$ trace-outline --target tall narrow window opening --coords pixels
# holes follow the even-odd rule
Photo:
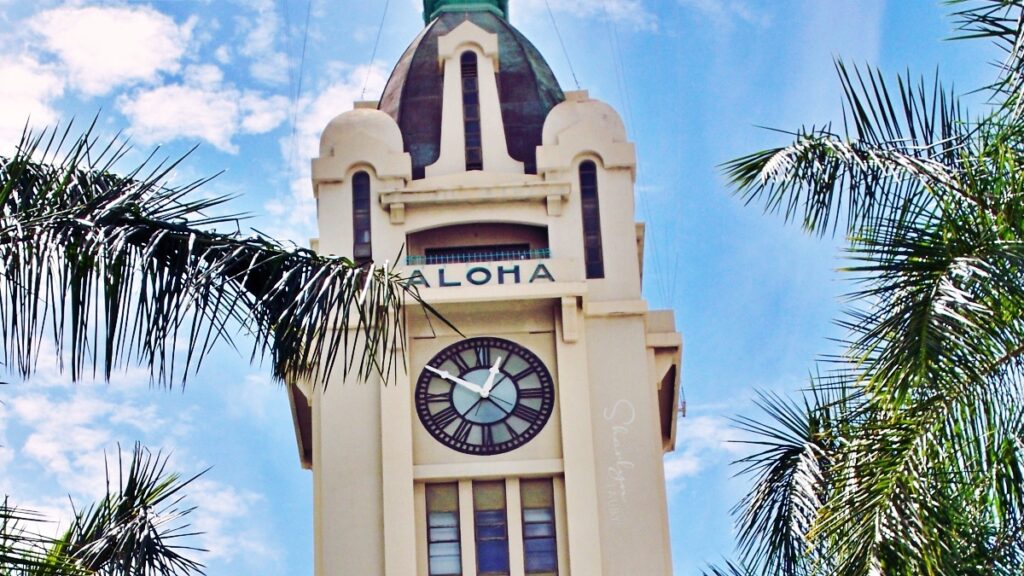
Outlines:
[[[470,50],[461,55],[462,84],[466,166],[467,171],[483,169],[481,126],[478,69],[477,55]]]
[[[558,568],[553,483],[551,479],[524,480],[520,484],[521,488],[523,523],[523,537],[525,561],[525,573],[534,576],[557,576]]]
[[[448,484],[427,484],[426,489],[426,497],[428,528],[428,559],[430,576],[457,576],[462,574],[459,516],[458,486],[455,482]]]
[[[505,485],[505,481],[491,481],[487,482],[473,482],[475,528],[476,534],[477,572],[479,576],[508,576],[510,570]]]
[[[587,279],[597,279],[604,278],[603,254],[596,163],[588,160],[580,164],[579,171],[582,207],[586,275]]]
[[[360,264],[370,261],[372,257],[371,232],[371,206],[370,179],[368,173],[361,171],[353,175],[352,182],[353,214],[354,244],[353,249],[353,256],[355,261]]]

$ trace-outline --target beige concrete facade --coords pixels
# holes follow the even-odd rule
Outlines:
[[[398,126],[386,113],[361,107],[338,116],[323,131],[319,158],[313,160],[313,187],[318,203],[320,253],[350,255],[353,249],[352,176],[361,171],[370,175],[373,259],[393,261],[407,245],[411,257],[425,257],[430,250],[514,244],[528,246],[534,258],[442,264],[414,258],[399,268],[419,286],[420,294],[463,333],[459,335],[411,302],[406,311],[405,368],[392,382],[346,380],[338,372],[326,391],[297,383],[291,387],[300,457],[313,474],[317,576],[429,576],[426,489],[432,482],[458,483],[462,575],[477,576],[472,482],[497,479],[506,482],[510,576],[526,576],[519,488],[522,479],[552,478],[559,576],[665,576],[672,574],[662,454],[674,448],[682,342],[670,311],[650,311],[641,296],[643,227],[635,223],[634,190],[637,157],[615,110],[581,92],[572,93],[549,113],[537,155],[537,174],[525,174],[523,164],[508,157],[493,70],[502,60],[494,36],[467,22],[439,41],[438,60],[444,71],[444,108],[440,159],[417,181]],[[424,365],[445,346],[473,336],[501,337],[533,351],[550,370],[556,391],[554,409],[545,427],[523,447],[498,455],[476,456],[453,451],[430,435],[416,415],[414,389]],[[465,170],[458,59],[464,50],[476,51],[481,72],[480,111],[484,132],[484,170]],[[580,163],[596,163],[605,278],[586,278]]]

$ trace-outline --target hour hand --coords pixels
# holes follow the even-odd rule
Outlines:
[[[469,390],[479,395],[483,395],[483,390],[480,386],[457,377],[446,371],[435,368],[426,364],[425,369],[439,376],[443,379],[448,380]]]

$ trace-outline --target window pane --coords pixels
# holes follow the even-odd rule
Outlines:
[[[540,480],[521,480],[521,486],[523,507],[526,509],[548,509],[553,508],[554,504],[553,489],[553,482],[549,479],[542,479]]]
[[[443,556],[439,557],[433,557],[429,559],[430,576],[457,576],[462,574],[461,563],[461,558],[458,556]]]
[[[542,554],[528,554],[526,560],[525,568],[527,574],[544,573],[554,573],[557,568],[557,560],[556,556],[553,552]]]
[[[476,511],[493,510],[505,510],[505,492],[504,481],[498,481],[494,482],[474,482],[474,507]]]
[[[554,537],[554,527],[553,523],[545,523],[543,524],[528,524],[524,525],[524,538],[539,538]]]
[[[458,517],[456,512],[433,512],[428,515],[430,527],[455,527],[458,523]]]
[[[458,485],[455,483],[447,484],[431,484],[427,485],[426,490],[427,504],[428,512],[450,512],[454,514],[443,516],[458,519],[457,513],[459,509],[458,502]]]
[[[547,522],[553,522],[553,508],[533,508],[533,509],[524,509],[524,522],[528,523]],[[528,505],[524,501],[524,506]]]
[[[431,542],[436,542],[449,541],[458,542],[460,534],[457,527],[452,527],[448,528],[430,528],[429,538]]]
[[[504,525],[494,526],[483,525],[479,522],[480,518],[478,515],[477,534],[478,540],[491,540],[498,539],[503,540],[507,538],[506,530]]]
[[[503,541],[488,541],[478,543],[477,551],[479,572],[486,574],[507,574],[509,570],[509,559],[507,542]]]
[[[504,525],[506,518],[504,509],[500,509],[496,510],[480,511],[476,514],[478,524],[493,525]],[[478,506],[482,507],[491,503],[489,502],[478,502]],[[503,506],[504,494],[501,495],[502,500],[501,505]]]

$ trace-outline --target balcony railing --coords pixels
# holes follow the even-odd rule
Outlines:
[[[501,251],[473,252],[419,256],[407,256],[406,263],[411,266],[487,262],[518,260],[526,260],[547,259],[551,257],[550,249],[540,249],[536,250],[515,250]]]

